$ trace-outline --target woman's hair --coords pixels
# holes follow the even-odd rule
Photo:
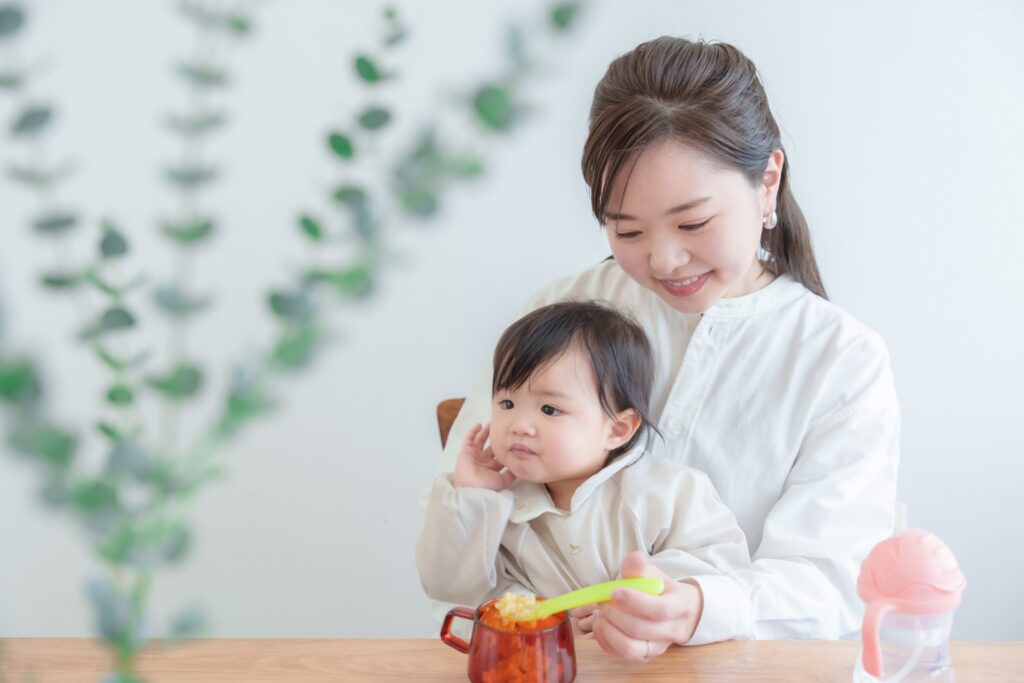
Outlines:
[[[554,362],[575,343],[589,361],[595,380],[600,404],[607,415],[612,418],[620,411],[632,408],[640,418],[640,426],[629,441],[609,453],[605,465],[634,446],[645,433],[656,431],[649,419],[650,401],[653,379],[653,356],[650,344],[642,328],[624,315],[601,303],[586,301],[566,301],[545,306],[535,310],[512,324],[501,336],[494,354],[492,393],[517,389],[548,363]]]
[[[782,149],[780,133],[753,63],[733,45],[665,36],[646,42],[613,61],[596,88],[590,114],[590,126],[582,157],[582,172],[591,192],[592,209],[599,222],[605,223],[610,191],[623,168],[634,155],[672,138],[690,145],[718,162],[743,173],[754,187],[760,182],[774,149]],[[767,255],[765,265],[778,274],[787,273],[817,295],[827,298],[815,259],[807,223],[789,188],[789,158],[782,169],[777,202],[778,226],[761,232],[761,247]]]

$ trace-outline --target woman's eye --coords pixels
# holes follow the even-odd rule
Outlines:
[[[626,240],[633,239],[637,237],[641,234],[639,231],[630,231],[628,232],[616,232],[615,235],[617,239]]]
[[[542,405],[541,411],[546,415],[553,416],[559,414],[561,411],[555,407],[550,405]]]
[[[712,219],[708,219],[698,224],[687,224],[679,225],[678,228],[685,231],[694,231],[706,225]]]
[[[511,409],[515,406],[512,401],[507,399],[505,399],[499,402],[500,407],[507,410]]]

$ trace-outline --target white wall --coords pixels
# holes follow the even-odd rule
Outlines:
[[[592,218],[578,167],[590,95],[609,60],[645,39],[667,33],[728,40],[757,62],[786,137],[795,191],[811,223],[820,262],[831,297],[880,332],[890,344],[904,419],[900,496],[909,503],[911,524],[935,531],[954,548],[969,582],[954,635],[964,639],[1024,639],[1023,518],[1015,499],[1024,474],[1022,367],[1024,219],[1019,205],[1024,113],[1024,5],[1014,2],[643,2],[601,4],[557,57],[556,69],[534,91],[540,111],[510,143],[497,143],[486,180],[450,195],[445,218],[427,228],[402,231],[406,258],[389,270],[380,293],[369,305],[336,315],[346,340],[310,373],[287,386],[279,415],[244,434],[231,453],[229,478],[204,492],[193,511],[200,542],[188,564],[156,585],[156,607],[161,615],[194,598],[208,608],[218,634],[229,636],[432,636],[436,629],[420,591],[411,554],[419,522],[418,502],[439,456],[433,409],[439,399],[466,393],[497,335],[528,295],[552,279],[597,261],[608,252]],[[335,168],[322,151],[322,131],[360,101],[348,72],[349,54],[376,34],[372,6],[322,1],[260,3],[258,35],[234,53],[233,121],[211,153],[232,163],[210,200],[220,207],[226,229],[197,262],[197,280],[218,293],[217,309],[199,319],[192,343],[206,359],[228,361],[271,331],[257,294],[304,257],[292,224],[299,208],[316,205]],[[137,249],[135,264],[160,276],[170,268],[153,222],[170,203],[156,172],[172,150],[157,118],[182,96],[168,66],[186,37],[165,3],[38,1],[23,50],[52,60],[38,91],[52,95],[62,117],[51,136],[55,149],[76,159],[82,169],[64,195],[93,218],[111,213],[125,225]],[[0,636],[83,635],[91,631],[82,582],[97,570],[68,521],[43,512],[33,501],[34,473],[7,455],[0,460]],[[70,338],[80,311],[32,284],[53,256],[27,229],[33,199],[9,183],[0,183],[0,286],[15,340],[45,360],[58,417],[87,429],[102,386],[102,373]],[[497,63],[495,44],[507,17],[529,15],[538,3],[400,2],[415,36],[405,50],[402,124],[413,123],[448,86],[470,83]],[[0,100],[0,121],[11,116],[10,101]]]

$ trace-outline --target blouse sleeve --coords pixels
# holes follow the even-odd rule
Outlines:
[[[879,337],[870,332],[846,348],[830,370],[830,395],[842,397],[824,414],[814,420],[807,431],[781,495],[765,519],[762,539],[749,567],[729,574],[696,577],[704,595],[704,611],[690,644],[701,644],[735,638],[780,639],[818,638],[833,639],[855,636],[863,610],[855,588],[860,563],[876,543],[893,533],[899,446],[900,415],[886,347]]]

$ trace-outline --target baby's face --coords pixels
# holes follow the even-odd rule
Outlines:
[[[578,484],[602,468],[608,452],[619,445],[611,433],[614,422],[601,408],[594,376],[587,357],[574,345],[559,357],[534,373],[528,381],[513,391],[500,391],[493,396],[490,441],[497,459],[518,478],[545,484],[568,482]]]

